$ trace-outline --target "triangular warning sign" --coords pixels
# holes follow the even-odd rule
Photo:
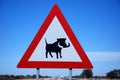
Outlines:
[[[57,4],[55,4],[42,25],[36,35],[28,48],[17,66],[19,68],[93,68],[93,67],[85,53],[77,39],[69,25],[64,17]]]

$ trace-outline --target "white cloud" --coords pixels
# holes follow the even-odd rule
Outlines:
[[[86,52],[87,55],[91,61],[120,61],[120,52]]]

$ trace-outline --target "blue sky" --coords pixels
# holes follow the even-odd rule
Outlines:
[[[0,62],[0,74],[16,74],[14,75],[21,74],[35,74],[35,69],[20,69],[16,68],[16,66],[26,50],[32,40],[40,27],[44,21],[49,12],[52,8],[55,3],[57,3],[65,17],[72,29],[79,41],[88,56],[92,63],[94,67],[93,70],[94,75],[104,75],[109,71],[115,69],[120,69],[120,1],[118,0],[67,0],[0,0],[0,35],[1,33],[0,42],[0,57],[1,61]],[[40,71],[41,75],[48,75],[53,76],[64,75],[68,75],[68,69],[41,69]],[[81,73],[82,69],[73,69],[73,75],[78,75]]]

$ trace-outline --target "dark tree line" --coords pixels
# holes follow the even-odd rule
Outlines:
[[[73,78],[92,78],[93,76],[93,74],[92,69],[87,69],[83,70],[81,74],[76,76],[73,76]]]
[[[113,70],[107,73],[106,74],[107,77],[112,79],[113,78],[120,78],[120,69],[116,70],[117,69]]]
[[[0,80],[9,80],[22,79],[35,79],[36,77],[35,73],[34,75],[25,75],[27,76],[21,75],[15,75],[17,76],[13,75],[0,75]],[[44,78],[49,78],[51,76],[43,76],[39,75],[39,77]]]
[[[117,79],[119,78],[120,80],[120,69],[117,70],[117,69],[111,71],[107,73],[106,72],[106,76],[93,76],[93,73],[91,69],[87,69],[83,70],[81,74],[76,76],[72,76],[75,78],[104,78]]]
[[[107,73],[106,72],[106,76],[93,76],[93,74],[92,69],[85,69],[85,71],[84,69],[80,75],[73,76],[73,78],[104,78],[117,79],[119,78],[120,80],[120,69],[117,70],[117,69],[111,71]],[[0,80],[9,80],[22,79],[35,79],[36,77],[35,73],[34,75],[25,75],[27,76],[21,75],[15,75],[17,76],[13,75],[0,75]],[[52,78],[49,76],[43,76],[39,75],[39,77],[44,78]]]
[[[83,71],[81,75],[83,77],[88,78],[92,78],[93,77],[93,73],[91,69],[87,69],[83,70]]]

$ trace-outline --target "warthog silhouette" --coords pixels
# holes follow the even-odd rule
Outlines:
[[[62,48],[68,48],[70,46],[70,43],[68,43],[68,45],[65,43],[66,38],[58,38],[56,42],[48,44],[46,39],[45,39],[46,47],[45,48],[46,48],[46,53],[45,54],[46,54],[46,58],[48,58],[48,52],[51,57],[53,57],[53,55],[51,53],[56,53],[56,58],[59,59],[59,56],[60,56],[60,58],[62,58],[61,52]],[[58,56],[59,55],[59,56]]]

